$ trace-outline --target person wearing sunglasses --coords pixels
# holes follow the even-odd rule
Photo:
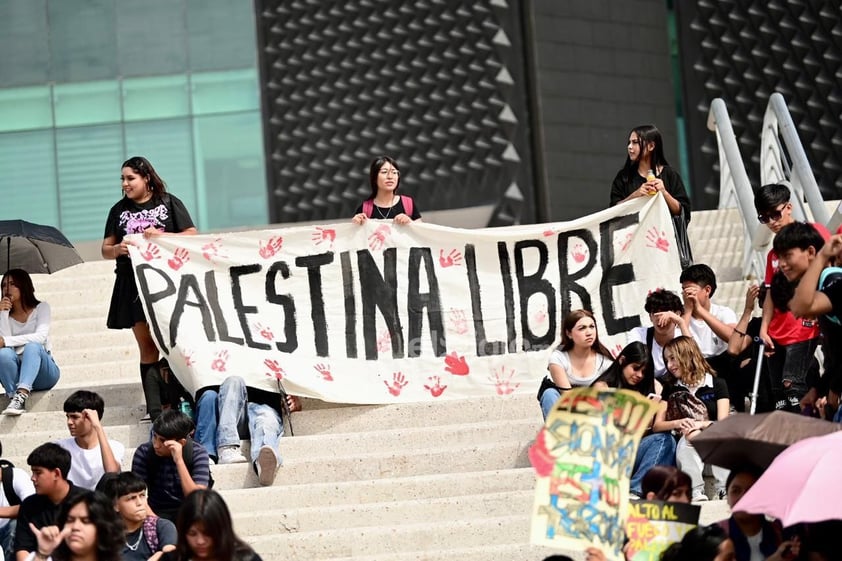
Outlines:
[[[768,290],[761,304],[763,310],[759,336],[763,341],[769,354],[768,363],[776,409],[800,412],[803,394],[794,382],[801,379],[812,365],[820,333],[818,321],[810,317],[797,318],[788,310],[784,310],[774,305],[772,295],[773,279],[779,270],[779,259],[774,247],[768,252],[764,284]],[[754,202],[758,215],[758,220],[776,234],[786,226],[795,222],[792,212],[791,193],[787,186],[779,184],[770,184],[760,187],[755,194]],[[831,236],[822,224],[811,224],[826,241]]]

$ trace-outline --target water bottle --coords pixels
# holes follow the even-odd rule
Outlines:
[[[193,410],[189,402],[183,397],[181,397],[178,406],[178,410],[189,417],[189,418],[193,419]]]

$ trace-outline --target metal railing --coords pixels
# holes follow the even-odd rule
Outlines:
[[[782,183],[790,186],[792,192],[793,216],[798,220],[810,220],[824,224],[833,232],[842,222],[842,204],[833,215],[828,212],[783,96],[779,93],[772,93],[764,117],[761,138],[761,185],[772,183]],[[753,203],[753,193],[725,103],[721,98],[712,101],[707,123],[708,129],[716,133],[720,166],[720,187],[719,208],[738,207],[742,220],[745,235],[743,269],[744,276],[762,279],[765,275],[766,254],[770,246],[772,237],[771,231],[759,223]]]

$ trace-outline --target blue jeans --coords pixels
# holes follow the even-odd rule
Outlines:
[[[251,460],[255,461],[262,446],[270,446],[275,454],[278,464],[283,463],[279,451],[279,441],[284,432],[282,420],[278,412],[272,406],[248,402],[245,381],[239,377],[232,376],[224,380],[218,391],[206,389],[197,403],[197,418],[196,440],[206,447],[210,455],[217,456],[217,449],[223,446],[240,445],[240,438],[238,428],[245,416],[247,416],[251,448]]]
[[[8,347],[0,348],[0,383],[8,396],[12,396],[19,387],[31,391],[47,390],[55,386],[60,376],[60,370],[44,346],[38,343],[26,343],[24,347],[22,354],[18,355],[14,348]]]
[[[555,404],[561,396],[561,392],[553,388],[547,388],[540,397],[540,405],[544,420],[546,420],[550,412]]]
[[[656,465],[676,466],[676,442],[670,432],[659,432],[647,435],[642,438],[638,447],[630,484],[630,491],[642,497],[642,479],[649,470]]]
[[[11,518],[4,526],[0,527],[0,547],[2,547],[6,560],[15,560],[14,545],[14,538],[16,530],[16,520]]]

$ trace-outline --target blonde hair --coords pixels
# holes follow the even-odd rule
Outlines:
[[[671,340],[663,347],[664,363],[667,364],[666,353],[669,350],[672,354],[674,359],[677,363],[684,377],[681,381],[688,385],[697,385],[703,381],[706,373],[715,375],[715,371],[711,367],[702,354],[697,344],[692,338],[685,336],[680,336]]]

